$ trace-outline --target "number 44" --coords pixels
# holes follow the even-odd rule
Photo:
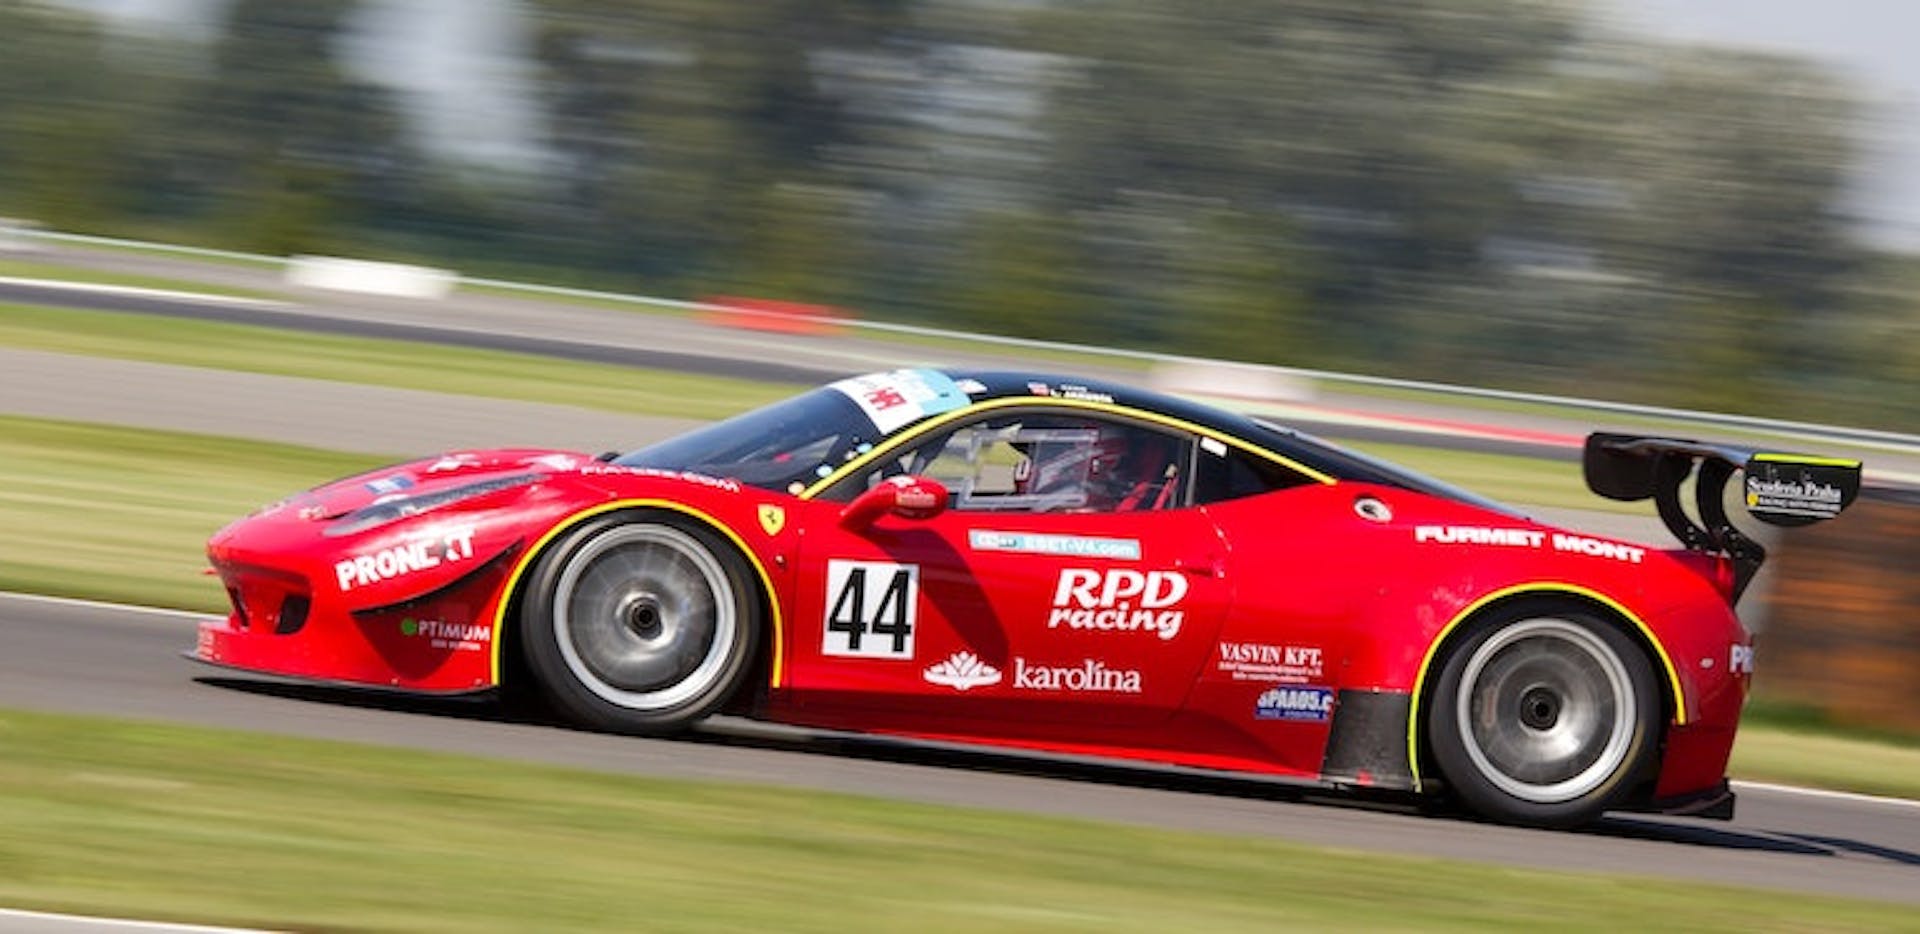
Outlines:
[[[822,652],[827,655],[896,659],[914,658],[913,637],[918,599],[918,566],[835,560],[829,562],[827,578],[828,608],[824,626]]]

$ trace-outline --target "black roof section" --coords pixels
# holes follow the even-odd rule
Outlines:
[[[1349,480],[1418,490],[1458,499],[1464,491],[1376,462],[1291,429],[1215,407],[1120,383],[1031,372],[942,370],[955,381],[971,380],[985,387],[985,392],[970,394],[976,400],[1015,397],[1088,398],[1174,417],[1231,437],[1239,438],[1340,480]]]

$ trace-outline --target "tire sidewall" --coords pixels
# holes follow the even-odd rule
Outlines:
[[[675,516],[656,513],[620,513],[592,519],[563,534],[538,560],[525,588],[518,621],[522,629],[521,647],[530,673],[548,702],[567,719],[589,728],[657,736],[681,731],[718,710],[740,689],[762,636],[761,605],[748,565],[733,547],[704,526]],[[719,563],[737,616],[736,635],[718,674],[706,689],[672,706],[641,711],[611,702],[583,684],[565,659],[554,623],[554,611],[560,597],[556,590],[569,564],[599,537],[622,527],[651,524],[687,535]]]
[[[1636,786],[1655,758],[1664,706],[1651,657],[1633,638],[1592,611],[1567,602],[1525,604],[1501,609],[1475,620],[1464,636],[1448,648],[1439,678],[1426,702],[1425,724],[1432,755],[1449,790],[1473,811],[1503,822],[1548,827],[1570,827],[1592,821]],[[1516,798],[1487,779],[1466,748],[1474,740],[1460,731],[1457,713],[1464,672],[1476,651],[1508,626],[1542,618],[1573,624],[1593,635],[1617,657],[1626,671],[1636,710],[1625,753],[1618,767],[1600,784],[1577,797],[1558,802],[1544,803]]]

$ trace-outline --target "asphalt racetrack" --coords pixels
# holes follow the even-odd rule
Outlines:
[[[0,595],[0,706],[151,719],[530,760],[675,778],[767,783],[940,803],[1103,819],[1190,830],[1274,836],[1306,843],[1555,869],[1617,872],[1920,903],[1920,805],[1745,786],[1734,823],[1624,815],[1572,834],[1507,828],[1454,818],[1421,816],[1389,803],[1361,803],[1292,786],[1168,770],[1102,765],[818,734],[724,719],[691,738],[662,741],[590,734],[546,724],[509,722],[486,702],[402,700],[376,694],[285,685],[199,666],[178,654],[192,645],[192,616]],[[393,454],[494,443],[550,444],[586,449],[643,442],[683,428],[684,422],[309,381],[10,351],[0,366],[0,412],[213,432]],[[652,344],[678,355],[718,358],[771,336],[704,332],[687,321],[686,343],[670,341],[656,322]],[[798,370],[853,372],[882,366],[871,347],[840,344],[811,355],[759,353]],[[579,323],[541,328],[546,337],[589,343],[593,318]],[[477,313],[454,327],[509,331],[509,325]]]
[[[686,739],[652,740],[593,734],[542,723],[510,722],[490,702],[405,699],[377,693],[291,685],[203,666],[179,655],[193,643],[194,616],[0,594],[0,706],[149,719],[525,760],[669,778],[774,784],[936,803],[1119,821],[1183,830],[1271,836],[1305,843],[1553,869],[1617,872],[1920,903],[1920,804],[1742,786],[1738,819],[1731,823],[1634,815],[1614,816],[1583,832],[1550,832],[1495,826],[1459,818],[1422,816],[1389,802],[1360,802],[1295,786],[1189,772],[1012,755],[817,733],[723,718]]]

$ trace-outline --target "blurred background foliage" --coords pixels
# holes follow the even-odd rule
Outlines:
[[[206,38],[135,35],[39,0],[0,3],[0,211],[68,229],[268,252],[319,252],[436,262],[465,271],[675,295],[740,294],[841,305],[872,318],[1360,372],[1914,429],[1920,418],[1920,314],[1910,297],[1920,265],[1862,241],[1841,206],[1861,147],[1858,91],[1812,62],[1779,55],[1673,45],[1604,29],[1586,3],[1556,0],[521,0],[536,113],[533,159],[487,163],[426,147],[390,88],[355,73],[341,52],[359,0],[229,0]]]

